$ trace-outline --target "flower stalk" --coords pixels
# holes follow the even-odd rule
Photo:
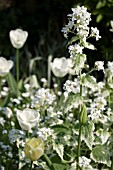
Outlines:
[[[32,170],[33,161],[31,161],[30,170]]]
[[[16,49],[16,78],[18,84],[19,81],[19,49]]]
[[[50,169],[51,170],[55,170],[55,169],[52,162],[51,161],[48,156],[47,156],[44,152],[43,157],[47,164]]]
[[[80,152],[81,140],[81,136],[82,128],[82,124],[80,122],[79,133],[78,140],[78,144],[77,157],[77,170],[79,170],[79,162]]]
[[[79,130],[78,143],[77,157],[77,170],[79,170],[79,161],[80,153],[81,139],[82,125],[79,119]],[[80,84],[80,96],[82,96],[82,84]],[[82,108],[81,110],[81,104],[80,106],[80,111],[79,116],[81,116],[81,112]],[[81,71],[80,73],[80,81],[81,79]]]

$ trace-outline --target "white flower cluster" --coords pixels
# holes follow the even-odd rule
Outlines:
[[[36,108],[40,106],[53,105],[51,104],[55,101],[56,97],[54,93],[53,95],[50,91],[50,89],[49,89],[42,88],[38,90],[35,95],[33,99],[32,100],[32,107],[36,107]]]
[[[65,82],[64,86],[64,90],[68,93],[72,92],[76,94],[77,93],[79,93],[80,89],[79,90],[80,82],[79,83],[78,79],[74,79],[74,81],[68,80]]]
[[[78,6],[76,7],[78,8],[72,8],[72,12],[74,13],[68,15],[69,19],[68,25],[67,25],[62,29],[62,33],[63,32],[65,37],[67,38],[68,37],[68,33],[71,32],[71,31],[76,29],[77,33],[77,35],[78,35],[83,38],[87,37],[89,33],[89,27],[88,27],[90,20],[91,22],[91,17],[90,17],[91,15],[88,11],[87,13],[87,8],[83,6],[82,7]]]
[[[10,143],[12,143],[16,141],[20,138],[25,138],[25,132],[17,129],[11,129],[9,132],[8,136],[9,136]]]
[[[68,49],[69,49],[69,52],[71,55],[72,56],[76,54],[82,54],[82,52],[84,48],[85,47],[81,46],[80,45],[75,43],[74,45],[70,45]]]
[[[90,36],[93,37],[97,38],[96,39],[97,42],[101,37],[99,34],[99,30],[95,27],[96,28],[91,27],[91,32]]]
[[[56,138],[56,137],[53,130],[49,128],[43,127],[41,128],[39,128],[37,134],[38,136],[45,140],[47,140],[48,137],[55,138]]]
[[[100,97],[95,98],[93,102],[91,103],[90,107],[89,111],[90,109],[90,113],[88,117],[92,119],[93,121],[97,121],[102,118],[103,114],[102,116],[102,111],[106,110],[105,109],[105,107],[107,104],[106,99],[105,101],[104,97],[98,96]]]
[[[102,61],[96,61],[95,64],[95,66],[98,71],[103,70],[104,72],[104,62]]]

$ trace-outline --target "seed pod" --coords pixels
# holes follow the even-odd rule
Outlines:
[[[87,113],[86,106],[84,104],[80,113],[79,121],[81,125],[85,125],[87,122]]]

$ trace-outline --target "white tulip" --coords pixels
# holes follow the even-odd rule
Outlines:
[[[113,32],[113,21],[110,21],[110,22],[112,29],[109,30],[112,32]]]
[[[18,49],[22,48],[27,39],[28,35],[28,32],[26,31],[21,30],[23,29],[17,29],[15,30],[11,30],[9,34],[10,39],[11,43],[12,44],[14,48]]]
[[[26,108],[22,111],[21,110],[17,110],[17,118],[19,122],[19,124],[23,130],[27,130],[30,131],[32,127],[33,127],[37,124],[39,117],[39,113],[36,111],[32,109]]]
[[[64,57],[60,57],[62,58],[55,58],[53,62],[51,64],[51,69],[53,73],[56,77],[64,77],[68,72],[68,62],[66,58]]]
[[[7,60],[3,57],[0,57],[0,76],[3,77],[8,74],[10,70],[13,66],[13,61],[9,60]]]

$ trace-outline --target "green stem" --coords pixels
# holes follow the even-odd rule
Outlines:
[[[80,152],[81,148],[80,150],[81,144],[81,135],[82,127],[81,123],[79,123],[80,127],[79,125],[79,131],[78,142],[77,155],[77,170],[79,170],[79,162]],[[80,84],[80,96],[82,96],[82,84]],[[80,82],[81,80],[81,71],[80,73]],[[80,112],[81,112],[81,104],[80,106]],[[79,113],[79,114],[80,114],[80,113]]]
[[[78,143],[77,158],[77,170],[79,170],[79,161],[80,153],[81,141],[81,137],[82,125],[80,124],[79,130]]]
[[[92,69],[88,72],[85,74],[87,75],[91,73],[97,69],[94,68]]]
[[[30,170],[32,170],[33,161],[31,161]]]
[[[19,81],[19,49],[16,49],[16,78],[18,84]]]
[[[61,91],[61,78],[58,77],[57,79],[58,89],[57,87],[57,92],[60,91]]]
[[[55,169],[52,162],[51,161],[48,156],[44,153],[44,155],[43,156],[47,164],[50,169],[51,170],[55,170]]]
[[[80,85],[80,96],[82,96],[82,85]]]

